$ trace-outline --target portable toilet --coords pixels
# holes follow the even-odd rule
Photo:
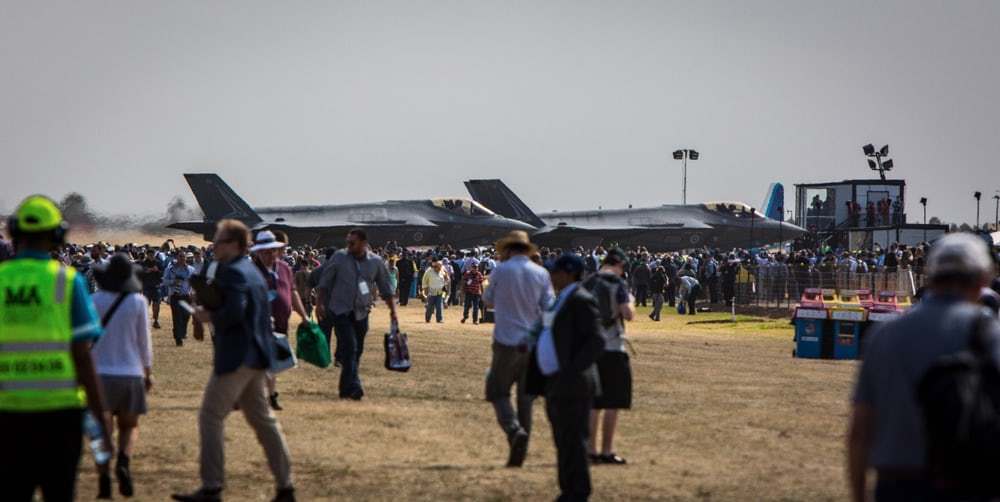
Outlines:
[[[828,358],[833,357],[832,339],[828,336],[829,328],[829,314],[824,301],[822,291],[814,288],[804,290],[800,304],[796,307],[793,317],[793,322],[795,326],[795,337],[796,347],[793,353],[795,357],[804,358]]]

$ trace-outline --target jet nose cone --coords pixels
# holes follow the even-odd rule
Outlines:
[[[529,233],[529,234],[537,230],[534,226],[517,220],[508,219],[509,226],[511,231],[518,230],[524,231]]]

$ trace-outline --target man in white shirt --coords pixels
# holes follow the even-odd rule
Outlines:
[[[442,307],[444,290],[447,286],[449,279],[442,262],[435,258],[432,262],[431,267],[427,268],[422,279],[422,287],[425,292],[426,297],[425,316],[425,322],[430,323],[432,312],[435,313],[437,323],[443,323],[443,316]]]
[[[529,240],[525,232],[515,231],[497,243],[497,253],[503,261],[489,276],[489,286],[484,292],[483,301],[494,310],[494,326],[491,365],[486,377],[485,398],[493,404],[498,422],[506,434],[510,448],[507,466],[520,468],[526,456],[531,427],[532,399],[526,392],[524,377],[528,362],[531,331],[541,322],[543,310],[550,304],[553,294],[548,272],[528,258],[538,250]],[[517,414],[510,401],[510,390],[517,383]]]

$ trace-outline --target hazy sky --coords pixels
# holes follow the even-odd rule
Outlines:
[[[337,203],[464,194],[463,179],[500,176],[536,211],[680,202],[680,165],[669,155],[676,147],[696,147],[703,157],[689,166],[689,201],[732,199],[759,205],[771,180],[785,183],[791,209],[793,184],[870,176],[860,145],[890,143],[898,177],[907,178],[910,220],[920,219],[919,196],[930,197],[929,213],[948,220],[974,221],[973,190],[984,191],[984,219],[993,219],[993,195],[1000,186],[1000,99],[1000,1],[871,1],[590,2],[521,1],[189,2],[172,0],[103,2],[4,1],[0,6],[0,209],[9,209],[27,193],[63,194],[79,190],[100,210],[117,213],[161,213],[172,195],[193,199],[180,173],[217,171],[251,204]]]

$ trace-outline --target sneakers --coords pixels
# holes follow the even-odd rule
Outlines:
[[[161,327],[158,321],[159,320],[154,320],[153,324],[153,328],[156,329],[161,329]]]
[[[510,447],[510,452],[507,467],[520,467],[523,465],[527,451],[529,435],[523,428],[519,428],[509,439]]]
[[[119,493],[126,498],[134,496],[134,487],[130,471],[130,458],[124,455],[119,454],[115,470],[115,475],[118,482]]]
[[[460,322],[464,324],[467,320],[467,317],[463,317]]]
[[[202,488],[197,491],[190,494],[174,494],[170,497],[177,502],[221,502],[221,489],[210,489]]]
[[[270,406],[273,410],[277,411],[281,411],[284,409],[280,405],[278,401],[279,393],[275,392],[269,396],[269,400]]]
[[[609,453],[607,454],[588,454],[588,458],[592,464],[611,465],[626,465],[628,461],[614,453]]]

